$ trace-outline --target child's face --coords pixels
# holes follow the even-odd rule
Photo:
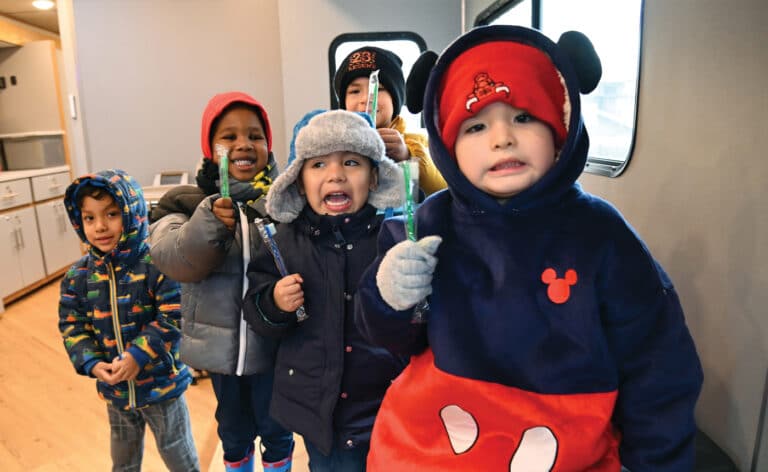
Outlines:
[[[474,186],[497,198],[509,198],[530,187],[542,178],[555,162],[555,151],[553,135],[549,127],[524,111],[502,102],[496,102],[484,108],[474,116],[466,120],[460,125],[455,147],[456,159],[460,170]]]
[[[368,96],[368,91],[369,77],[358,77],[348,84],[345,96],[345,109],[351,111],[365,112]],[[376,122],[376,128],[388,127],[391,121],[394,107],[390,93],[384,89],[380,82],[377,105]]]
[[[306,196],[307,201],[311,208],[318,214],[334,215],[357,212],[367,203],[369,192],[376,188],[378,175],[371,162],[368,158],[355,153],[342,151],[308,159],[304,162],[297,182],[301,194]]]
[[[231,176],[240,181],[249,181],[266,167],[268,160],[268,148],[265,131],[257,114],[251,109],[244,106],[233,108],[223,115],[219,122],[212,139],[211,148],[215,149],[215,144],[221,144],[229,150],[229,172]],[[215,151],[212,157],[214,162],[218,164],[220,159]]]
[[[101,199],[97,199],[90,196],[85,196],[82,201],[81,214],[84,233],[90,244],[105,254],[113,250],[119,242],[123,231],[122,211],[111,196],[105,196]]]

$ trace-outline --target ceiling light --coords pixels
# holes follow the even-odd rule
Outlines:
[[[55,6],[55,2],[50,0],[36,0],[32,2],[32,4],[35,8],[42,10],[47,10],[51,9]]]

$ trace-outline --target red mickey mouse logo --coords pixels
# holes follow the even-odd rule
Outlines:
[[[570,286],[575,285],[578,279],[576,271],[572,269],[567,270],[564,278],[558,280],[556,271],[552,268],[546,268],[541,275],[541,280],[548,285],[547,292],[548,297],[553,303],[560,304],[565,303],[568,299],[570,295]]]

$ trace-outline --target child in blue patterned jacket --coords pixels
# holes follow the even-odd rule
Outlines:
[[[65,203],[70,220],[76,232],[89,247],[89,252],[73,265],[62,280],[59,310],[59,327],[68,354],[78,374],[96,377],[99,396],[106,401],[111,430],[111,453],[114,471],[140,470],[145,429],[147,422],[155,435],[159,453],[169,470],[182,472],[199,471],[200,467],[192,435],[188,411],[183,394],[192,379],[189,370],[179,359],[178,348],[180,336],[180,290],[177,282],[166,277],[151,263],[147,242],[148,230],[147,210],[141,189],[133,179],[120,170],[108,170],[76,178],[66,191]]]

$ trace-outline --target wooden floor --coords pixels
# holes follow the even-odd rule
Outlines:
[[[57,313],[59,283],[58,279],[6,307],[5,313],[0,314],[0,472],[38,471],[106,471],[111,469],[109,450],[109,426],[104,402],[97,397],[94,379],[77,375],[67,357],[57,327]],[[203,472],[223,471],[222,450],[217,435],[214,414],[216,402],[209,380],[205,379],[187,390],[186,396],[190,411],[193,433]],[[167,470],[157,452],[153,438],[148,429],[142,471],[159,472]],[[299,436],[294,457],[294,472],[308,472],[306,454]]]

